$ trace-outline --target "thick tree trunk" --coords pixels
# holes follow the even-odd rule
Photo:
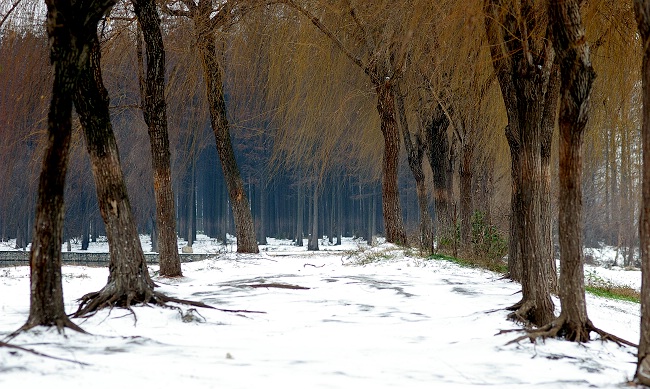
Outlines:
[[[47,27],[50,40],[50,56],[54,69],[54,79],[48,121],[48,139],[39,180],[38,198],[36,208],[34,236],[30,254],[30,310],[28,319],[22,330],[41,325],[55,326],[61,330],[65,327],[82,330],[68,319],[64,309],[61,279],[61,252],[64,210],[64,190],[70,146],[72,127],[71,123],[72,107],[72,99],[79,76],[80,64],[86,61],[93,37],[96,33],[97,24],[102,15],[116,2],[112,0],[99,0],[59,7],[59,3],[53,0],[47,0]]]
[[[165,89],[165,54],[159,18],[154,0],[133,0],[134,9],[143,33],[146,49],[146,80],[142,98],[144,118],[148,128],[152,158],[154,187],[156,206],[156,230],[161,238],[158,246],[160,270],[160,276],[175,277],[182,276],[181,266],[177,241],[174,195],[171,182],[171,157],[167,125],[166,102],[164,93]]]
[[[243,182],[240,175],[231,141],[226,113],[226,108],[223,91],[222,75],[216,52],[216,36],[208,27],[209,21],[203,19],[209,17],[209,12],[207,15],[199,14],[195,20],[195,26],[198,36],[198,48],[202,61],[204,78],[206,83],[206,93],[209,105],[212,127],[228,190],[235,223],[237,239],[237,251],[241,253],[255,253],[259,252],[254,230],[254,224],[247,197],[245,193]]]
[[[106,286],[99,291],[88,294],[82,298],[76,317],[84,316],[104,307],[120,306],[127,307],[136,302],[150,302],[154,300],[153,283],[149,275],[136,226],[132,213],[120,164],[118,149],[110,121],[108,93],[104,87],[101,75],[99,42],[95,34],[90,57],[84,64],[79,80],[77,92],[74,97],[75,106],[80,118],[93,170],[100,211],[105,224],[110,253],[109,276]]]
[[[641,305],[640,338],[638,352],[638,363],[635,377],[636,381],[643,385],[650,386],[650,0],[634,0],[634,6],[643,49],[642,78],[643,91],[642,130],[643,165],[642,174],[642,203],[640,209],[640,219],[639,226],[642,276],[641,295]]]
[[[518,143],[508,138],[511,160],[511,205],[509,231],[508,264],[508,268],[509,276],[513,281],[522,282],[523,267],[522,260],[520,253],[520,245],[519,230],[517,226],[517,213],[521,206],[521,196],[519,182],[519,177],[520,155]],[[506,129],[506,134],[510,133],[510,129]]]
[[[552,259],[546,263],[549,265],[548,273],[550,277],[549,282],[549,287],[552,292],[557,292],[558,288],[557,267],[554,252],[552,233],[551,187],[551,149],[553,136],[557,115],[560,91],[560,71],[557,59],[552,67],[551,72],[544,109],[543,119],[541,131],[541,170],[542,174],[541,191],[541,215],[542,217],[541,224],[544,243],[543,248],[546,251],[541,255]]]
[[[525,128],[522,135],[521,158],[517,176],[520,197],[520,201],[515,214],[517,233],[520,241],[519,248],[519,254],[522,261],[522,281],[523,303],[530,305],[524,310],[527,315],[523,317],[536,325],[542,325],[551,321],[554,317],[554,305],[550,297],[549,266],[545,263],[552,259],[544,256],[545,252],[544,247],[546,243],[542,234],[541,219],[541,160],[539,132],[539,119],[533,111],[523,117],[532,117],[527,123],[533,128]]]
[[[542,181],[541,158],[541,131],[546,95],[554,54],[547,39],[532,35],[525,32],[544,21],[545,16],[528,2],[524,2],[515,12],[510,3],[497,0],[487,0],[486,5],[486,31],[496,75],[500,85],[509,121],[506,133],[511,150],[512,164],[512,183],[511,226],[509,262],[522,261],[521,274],[523,297],[521,302],[512,307],[517,309],[511,318],[528,321],[535,325],[544,325],[554,318],[554,306],[550,296],[549,286],[552,266],[547,262],[553,260],[545,254],[546,238],[543,234],[541,194]]]
[[[589,50],[581,20],[579,3],[574,0],[552,0],[549,5],[549,13],[553,34],[553,44],[558,56],[561,72],[561,89],[559,121],[560,136],[559,153],[559,235],[561,263],[559,293],[562,310],[560,318],[564,320],[562,333],[568,340],[582,342],[588,341],[592,325],[587,316],[584,284],[582,222],[582,145],[588,117],[588,105],[595,74],[590,62]]]
[[[383,178],[382,183],[382,211],[387,242],[400,244],[404,245],[408,244],[403,222],[398,187],[398,171],[400,146],[399,133],[395,113],[395,93],[390,83],[375,85],[378,100],[377,107],[381,121],[381,129],[384,140],[384,149],[382,169]]]

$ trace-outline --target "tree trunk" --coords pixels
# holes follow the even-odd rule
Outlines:
[[[80,203],[81,211],[81,217],[82,227],[81,232],[82,236],[81,245],[81,250],[88,250],[90,238],[89,233],[89,228],[88,205],[87,203],[88,201],[86,192],[84,188],[82,188],[80,197],[81,197]]]
[[[226,113],[226,108],[223,91],[222,75],[216,52],[216,36],[212,30],[207,27],[209,23],[209,12],[206,16],[202,13],[195,17],[195,29],[198,35],[198,49],[202,61],[204,77],[206,84],[206,93],[210,109],[211,123],[228,190],[235,223],[237,239],[237,252],[242,253],[258,253],[259,249],[256,240],[253,220],[235,156],[231,141]]]
[[[559,295],[562,309],[560,319],[564,320],[562,332],[567,340],[582,342],[588,341],[591,324],[587,316],[584,285],[582,223],[582,146],[588,115],[589,98],[595,74],[589,59],[589,50],[581,20],[578,1],[562,0],[554,0],[549,3],[549,12],[553,33],[553,43],[559,59],[561,74],[561,90],[559,122],[560,135],[559,156],[559,190],[559,234],[561,263]]]
[[[95,33],[90,57],[83,65],[74,101],[83,129],[87,148],[89,153],[94,175],[100,211],[105,224],[110,255],[108,283],[99,291],[83,296],[75,317],[84,316],[105,307],[119,306],[130,307],[132,303],[141,302],[148,303],[154,301],[154,284],[150,278],[129,201],[120,164],[118,149],[110,121],[108,93],[104,87],[101,75],[99,42]]]
[[[641,300],[640,340],[638,350],[638,364],[634,380],[645,386],[650,386],[650,0],[635,0],[634,5],[643,50],[642,75],[643,106],[642,113],[642,147],[643,151],[642,186],[642,203],[640,209],[640,219],[639,226],[642,275]]]
[[[424,252],[433,253],[434,249],[433,224],[429,211],[429,204],[423,168],[424,145],[422,141],[422,137],[419,131],[415,133],[415,146],[413,143],[409,129],[403,98],[398,92],[396,98],[398,115],[403,138],[407,154],[408,164],[416,183],[416,189],[419,209],[420,233],[420,247]]]
[[[146,81],[142,97],[144,118],[148,128],[152,159],[154,188],[156,207],[156,230],[161,238],[158,246],[160,270],[160,276],[177,277],[182,275],[176,232],[176,225],[174,195],[171,182],[171,157],[168,133],[165,94],[165,54],[159,18],[154,0],[133,0],[134,9],[143,33],[146,49]]]
[[[100,0],[70,4],[64,7],[59,7],[59,2],[47,0],[47,27],[50,40],[50,57],[54,70],[54,79],[48,121],[48,139],[39,180],[38,198],[36,207],[34,236],[30,254],[31,287],[29,316],[26,323],[21,329],[27,329],[38,325],[55,326],[60,330],[66,327],[81,331],[65,314],[61,281],[61,252],[64,210],[64,190],[70,147],[72,127],[71,123],[72,107],[72,99],[80,71],[80,64],[86,61],[99,20],[108,9],[115,4],[115,0]]]
[[[141,96],[144,120],[149,130],[149,139],[151,147],[151,159],[153,167],[153,185],[156,202],[156,230],[159,234],[160,240],[158,247],[160,268],[160,275],[167,277],[178,277],[182,276],[180,257],[178,255],[178,240],[176,236],[176,214],[171,179],[171,154],[169,148],[169,137],[167,131],[167,110],[165,98],[165,52],[155,0],[133,0],[133,7],[143,34],[147,52],[146,78],[143,92]]]
[[[467,130],[461,146],[460,169],[459,168],[460,183],[460,243],[463,252],[469,252],[471,244],[472,223],[471,222],[473,210],[472,203],[472,187],[473,173],[472,169],[473,155],[473,151],[472,140],[468,138],[472,136]]]
[[[547,93],[547,98],[545,102],[542,126],[541,143],[541,170],[542,174],[541,191],[541,224],[544,243],[543,248],[545,251],[542,256],[550,258],[550,261],[546,262],[549,266],[548,273],[550,277],[549,282],[549,287],[552,292],[558,292],[557,266],[554,251],[552,235],[551,185],[551,153],[553,136],[557,115],[561,82],[559,65],[556,59],[552,67]]]
[[[433,194],[436,224],[435,227],[435,234],[441,238],[451,230],[451,208],[451,184],[452,180],[449,174],[449,159],[450,147],[447,134],[447,128],[449,125],[449,121],[441,106],[437,105],[430,120],[427,118],[423,119],[426,135],[425,148],[431,169],[433,173]]]
[[[303,176],[299,175],[297,185],[297,205],[296,228],[296,246],[302,247],[304,243],[303,226],[304,214],[303,216],[304,208],[304,198],[302,186],[302,177]],[[276,218],[278,217],[276,214]]]
[[[527,2],[515,11],[510,4],[495,0],[488,0],[486,4],[486,30],[495,72],[500,85],[508,117],[506,135],[511,149],[512,165],[512,190],[510,252],[510,261],[521,261],[521,272],[523,299],[512,308],[517,310],[511,315],[512,319],[527,321],[535,325],[544,325],[554,319],[554,306],[550,297],[549,280],[550,258],[545,255],[545,238],[542,227],[541,190],[542,182],[541,159],[541,131],[546,95],[554,54],[547,39],[526,33],[529,28],[537,27],[546,18]]]
[[[311,225],[311,233],[310,237],[308,241],[308,251],[319,251],[318,221],[318,191],[317,184],[314,184],[314,188],[312,200],[312,204],[311,209],[312,213],[310,227]]]
[[[259,196],[260,212],[259,240],[259,244],[267,245],[267,232],[266,228],[267,218],[266,214],[267,212],[267,201],[266,184],[260,184]],[[263,176],[260,180],[261,181],[265,180]]]
[[[384,149],[382,169],[383,178],[382,185],[382,198],[384,226],[386,235],[386,241],[392,243],[396,243],[404,245],[408,244],[403,222],[398,187],[398,171],[400,146],[399,133],[395,116],[395,97],[393,87],[388,83],[375,86],[378,101],[377,106],[381,121],[381,129],[384,140]]]
[[[336,186],[337,198],[337,215],[336,219],[337,227],[337,240],[336,245],[341,245],[342,243],[343,228],[344,224],[343,217],[343,208],[342,191],[342,187],[341,180],[337,180]]]
[[[189,176],[190,183],[189,184],[187,202],[187,219],[186,228],[188,247],[192,247],[195,240],[196,232],[196,154],[193,149],[191,156]]]

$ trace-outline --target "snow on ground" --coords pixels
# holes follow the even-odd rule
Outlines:
[[[499,275],[479,269],[463,268],[445,261],[409,257],[391,244],[367,249],[363,243],[347,239],[342,246],[324,246],[320,252],[308,252],[285,241],[271,240],[259,255],[240,255],[229,251],[207,260],[183,264],[184,279],[156,279],[161,291],[172,296],[200,301],[222,309],[260,311],[266,313],[236,313],[179,306],[173,309],[144,306],[134,307],[135,317],[124,309],[104,310],[89,319],[73,319],[92,336],[66,331],[64,337],[53,330],[36,329],[15,338],[11,342],[61,358],[82,362],[86,365],[46,358],[7,348],[0,348],[0,388],[34,387],[63,388],[114,388],[118,387],[195,388],[464,388],[482,386],[501,388],[619,388],[635,374],[635,349],[597,340],[581,345],[552,339],[535,345],[528,342],[506,346],[517,334],[496,335],[500,330],[519,328],[507,320],[504,308],[518,301],[520,285],[500,279]],[[29,308],[29,268],[24,266],[0,268],[0,336],[7,336],[25,322]],[[588,296],[589,314],[595,325],[636,343],[639,337],[639,305]],[[105,285],[108,269],[65,265],[63,269],[64,296],[67,313],[76,310],[75,299]],[[194,244],[195,251],[208,242]]]

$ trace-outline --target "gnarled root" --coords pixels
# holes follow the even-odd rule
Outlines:
[[[173,302],[197,307],[215,309],[212,306],[199,302],[174,298],[155,291],[146,285],[142,285],[136,290],[127,290],[112,281],[99,291],[88,293],[79,299],[80,304],[77,310],[72,316],[78,318],[87,318],[92,316],[100,310],[106,308],[120,307],[129,310],[135,317],[135,313],[130,307],[135,304],[150,304],[166,307],[168,302]]]
[[[150,304],[168,308],[168,303],[177,303],[202,308],[215,309],[223,312],[234,313],[266,313],[262,311],[240,310],[223,309],[214,307],[204,303],[200,302],[171,297],[159,292],[154,291],[151,287],[143,286],[139,287],[140,291],[122,289],[112,280],[100,291],[88,293],[79,299],[80,304],[77,311],[71,316],[77,318],[87,318],[92,316],[102,309],[109,308],[120,307],[129,310],[137,322],[137,318],[131,306],[135,304]]]
[[[588,342],[590,339],[590,333],[595,332],[600,336],[602,341],[612,341],[620,346],[625,345],[637,347],[637,345],[633,343],[595,327],[590,320],[583,324],[572,322],[566,319],[566,315],[559,315],[561,316],[546,325],[535,329],[520,329],[526,333],[510,341],[506,345],[517,343],[523,340],[527,339],[534,343],[539,339],[554,338],[563,338],[566,340],[576,342]],[[512,332],[512,330],[499,331],[499,334]]]
[[[513,311],[506,317],[510,320],[523,324],[527,328],[531,328],[532,326],[531,320],[529,318],[535,305],[530,301],[523,302],[523,300],[506,309]]]

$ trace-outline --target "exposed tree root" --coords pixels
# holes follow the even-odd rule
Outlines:
[[[80,304],[77,311],[71,316],[77,318],[90,318],[100,310],[106,308],[113,308],[117,307],[127,309],[134,317],[137,322],[136,314],[131,307],[136,304],[155,305],[163,307],[169,307],[168,303],[176,303],[195,307],[219,310],[219,311],[231,313],[266,313],[261,311],[238,310],[224,309],[217,308],[201,302],[182,299],[171,297],[155,291],[151,288],[142,287],[140,292],[132,291],[119,291],[114,282],[110,282],[102,290],[86,294],[78,300]]]
[[[523,299],[518,302],[506,308],[506,310],[515,311],[522,307],[524,299],[523,301]]]
[[[535,329],[528,329],[502,330],[498,334],[513,332],[525,331],[525,334],[514,339],[505,344],[508,345],[527,339],[534,343],[539,339],[554,338],[563,338],[569,341],[578,342],[586,342],[590,340],[590,333],[593,332],[597,333],[603,341],[614,341],[618,346],[627,345],[633,347],[638,347],[633,343],[595,327],[589,319],[584,325],[578,325],[578,323],[574,323],[567,320],[565,315],[559,315],[561,316],[546,325]]]
[[[529,316],[535,305],[530,301],[525,302],[522,300],[517,303],[507,308],[508,310],[514,311],[506,317],[510,320],[520,323],[526,327],[531,329],[532,325]]]
[[[87,334],[87,332],[73,322],[66,316],[54,321],[54,325],[59,333],[63,333],[66,328],[76,331],[80,333]],[[36,327],[45,325],[39,322],[33,321],[28,319],[27,323],[26,323],[15,331],[5,337],[5,342],[14,338],[21,333],[29,330]],[[0,346],[2,342],[4,342],[0,341]]]
[[[0,347],[4,347],[18,350],[33,354],[39,356],[51,359],[78,364],[84,366],[89,366],[89,364],[82,362],[64,358],[58,357],[53,356],[30,349],[20,346],[10,344],[0,340]]]

